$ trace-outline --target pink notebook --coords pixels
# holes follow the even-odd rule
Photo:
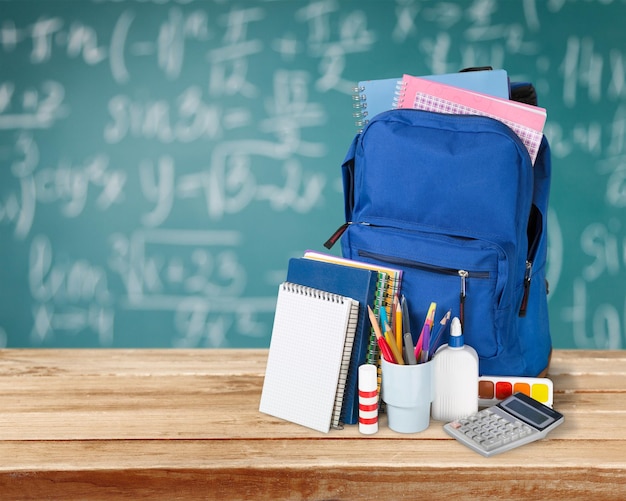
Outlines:
[[[534,164],[543,135],[543,129],[546,119],[546,110],[539,107],[475,92],[405,74],[400,85],[398,96],[397,108],[410,108],[443,113],[458,114],[469,114],[486,116],[499,120],[511,128],[520,138],[527,149]]]

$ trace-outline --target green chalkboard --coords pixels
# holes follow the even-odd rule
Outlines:
[[[268,347],[278,282],[284,280],[288,258],[317,249],[343,220],[340,163],[356,131],[352,106],[353,86],[360,80],[454,72],[463,67],[488,65],[507,70],[512,80],[533,81],[548,115],[546,132],[553,149],[549,263],[551,327],[556,348],[622,348],[626,330],[626,66],[625,3],[620,1],[429,1],[411,0],[227,1],[160,0],[28,1],[0,1],[0,347]]]

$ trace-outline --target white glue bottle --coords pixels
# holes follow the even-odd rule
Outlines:
[[[433,358],[434,398],[432,405],[432,419],[449,422],[465,417],[477,412],[478,408],[478,382],[479,370],[478,355],[472,347],[465,345],[460,320],[456,317],[452,319],[449,343],[441,347],[435,354]]]

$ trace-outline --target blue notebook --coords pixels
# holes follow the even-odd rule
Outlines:
[[[341,421],[346,424],[358,424],[358,367],[365,362],[369,341],[370,332],[367,311],[367,305],[373,307],[376,297],[376,291],[378,279],[378,273],[371,270],[346,266],[303,258],[293,258],[289,261],[286,281],[349,297],[359,302],[359,313],[352,354],[348,370]]]
[[[361,129],[377,114],[394,108],[394,100],[402,82],[402,77],[394,78],[359,81],[354,98],[354,106],[358,111],[354,113],[356,127]],[[509,99],[509,86],[508,74],[504,69],[493,70],[471,71],[436,75],[420,76],[420,78],[458,87],[468,90],[503,98]]]

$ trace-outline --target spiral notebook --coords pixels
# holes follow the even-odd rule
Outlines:
[[[354,90],[353,101],[355,124],[359,131],[377,114],[394,108],[394,104],[397,97],[397,87],[402,81],[402,77],[359,81]],[[491,95],[505,99],[509,99],[509,80],[507,72],[501,68],[492,70],[472,71],[422,76],[420,78],[473,91]]]
[[[357,424],[359,411],[358,392],[358,367],[366,361],[370,335],[370,326],[368,321],[367,306],[374,308],[376,304],[379,276],[376,271],[303,258],[290,258],[286,280],[289,282],[326,290],[332,293],[347,296],[359,301],[359,313],[347,378],[343,404],[340,421],[346,424]]]
[[[546,120],[546,112],[544,108],[467,90],[405,74],[399,86],[397,108],[409,108],[444,113],[467,115],[480,115],[496,119],[510,127],[519,137],[527,149],[533,164],[536,158],[543,136],[543,130]]]
[[[284,281],[279,287],[278,295],[266,370],[259,410],[264,413],[326,433],[333,427],[339,427],[346,380],[358,318],[358,301],[325,291]]]

